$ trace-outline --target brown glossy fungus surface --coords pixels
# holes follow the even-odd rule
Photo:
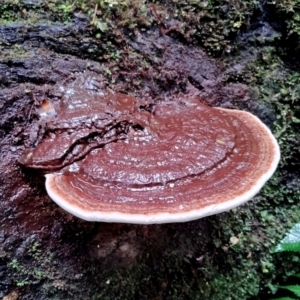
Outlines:
[[[96,221],[139,223],[159,223],[188,221],[227,210],[243,203],[254,196],[275,171],[279,158],[279,148],[269,129],[254,116],[246,112],[208,107],[195,100],[178,99],[172,102],[156,103],[149,112],[137,104],[138,101],[131,96],[109,92],[102,93],[90,93],[89,97],[81,93],[81,88],[74,88],[56,110],[57,116],[47,120],[47,133],[44,138],[33,151],[26,153],[20,161],[24,166],[53,171],[46,175],[46,186],[49,196],[67,211],[85,220]]]

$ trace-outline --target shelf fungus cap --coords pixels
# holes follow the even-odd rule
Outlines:
[[[276,169],[280,156],[279,147],[270,130],[256,117],[248,112],[208,107],[197,101],[179,102],[157,104],[151,112],[140,109],[133,109],[127,114],[118,114],[113,130],[107,133],[109,127],[105,125],[97,139],[102,140],[81,158],[72,160],[68,154],[68,164],[60,163],[63,167],[59,170],[46,175],[46,188],[50,197],[65,210],[80,218],[90,221],[136,223],[140,224],[184,222],[223,212],[243,204],[257,194]],[[44,153],[56,140],[46,137],[31,154]],[[75,152],[73,148],[71,153],[80,151],[80,146]],[[60,160],[65,157],[59,153]],[[64,144],[64,153],[68,147]],[[43,168],[47,163],[43,162]],[[52,157],[51,162],[56,160]]]

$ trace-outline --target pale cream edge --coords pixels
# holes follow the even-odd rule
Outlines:
[[[269,169],[257,182],[249,191],[240,196],[222,203],[208,206],[204,208],[187,212],[173,214],[169,213],[159,213],[154,215],[134,214],[128,214],[116,212],[107,213],[99,212],[93,212],[82,210],[64,200],[61,196],[51,189],[52,182],[55,175],[51,174],[46,174],[46,189],[51,199],[57,203],[61,207],[68,212],[80,218],[88,221],[107,222],[141,224],[149,224],[170,223],[185,222],[224,212],[236,207],[246,202],[252,198],[258,193],[265,183],[272,176],[276,169],[280,159],[280,151],[278,143],[268,127],[260,121],[260,119],[250,113],[236,110],[239,113],[244,113],[250,116],[263,127],[269,135],[270,138],[273,143],[275,151],[275,155],[274,160]],[[222,108],[217,109],[234,112],[235,110],[231,110]]]

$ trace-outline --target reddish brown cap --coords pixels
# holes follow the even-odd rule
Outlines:
[[[61,163],[62,169],[56,173],[46,174],[46,188],[50,197],[65,210],[80,218],[91,221],[136,223],[143,224],[177,222],[183,222],[222,212],[242,204],[253,197],[273,174],[279,161],[280,155],[279,147],[270,130],[256,117],[248,112],[208,107],[196,101],[184,102],[177,102],[157,104],[153,112],[142,110],[132,110],[115,118],[115,130],[110,133],[108,142],[104,142],[106,125],[102,127],[98,138],[103,140],[83,156],[65,164]],[[56,142],[46,138],[39,146],[46,145],[51,148],[51,144]],[[118,124],[127,127],[125,131],[116,129]]]

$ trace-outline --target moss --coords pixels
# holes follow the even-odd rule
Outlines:
[[[42,247],[41,243],[30,236],[27,240],[26,246],[22,249],[23,253],[23,257],[15,258],[8,262],[8,272],[12,272],[14,275],[12,279],[15,285],[20,288],[32,285],[36,285],[42,281],[51,278],[53,281],[53,269],[51,266],[53,261],[53,257],[52,253],[48,252],[42,252]]]
[[[266,64],[262,61],[254,74],[256,78],[256,83],[262,98],[272,104],[276,111],[277,117],[275,124],[275,134],[279,142],[282,154],[280,165],[279,174],[277,178],[281,186],[285,187],[285,190],[281,190],[281,194],[284,193],[286,199],[289,190],[292,194],[288,197],[290,202],[299,200],[299,195],[296,191],[297,180],[295,178],[299,177],[299,150],[298,143],[300,136],[299,130],[300,128],[300,90],[299,86],[300,82],[300,74],[285,67],[284,63],[274,54],[273,59],[270,63]],[[271,48],[265,49],[270,53]],[[296,199],[292,200],[293,196]]]
[[[247,26],[253,13],[259,9],[259,1],[241,1],[237,0],[231,1],[220,0],[202,1],[182,1],[178,0],[158,1],[132,0],[117,1],[109,0],[95,1],[77,0],[74,3],[78,9],[85,11],[90,17],[91,21],[99,31],[97,34],[99,38],[103,34],[111,33],[121,27],[126,27],[133,35],[135,29],[144,30],[153,26],[159,26],[163,33],[183,38],[188,42],[192,41],[201,45],[206,49],[209,54],[217,56],[225,52],[229,53],[234,50],[234,46],[233,42],[240,29]]]
[[[74,9],[71,1],[54,0],[35,2],[31,4],[27,1],[17,0],[10,0],[8,1],[0,1],[0,24],[7,24],[16,22],[16,21],[25,23],[26,24],[34,24],[41,21],[45,20],[55,22],[61,21],[64,22],[70,20],[71,15]]]
[[[175,0],[170,2],[173,8],[168,18],[173,18],[178,19],[180,31],[188,38],[193,38],[201,44],[206,49],[209,54],[219,55],[225,52],[230,53],[234,48],[233,40],[235,39],[237,33],[250,22],[250,18],[258,7],[258,1],[222,1],[218,0],[204,1],[185,1]]]
[[[284,15],[286,24],[288,29],[288,35],[290,35],[294,33],[298,35],[299,37],[300,33],[300,1],[298,0],[276,0],[271,2],[273,3],[271,4],[275,5],[278,10]]]
[[[261,212],[261,219],[264,225],[264,233],[268,240],[265,251],[271,251],[275,244],[294,223],[299,222],[300,218],[300,214],[298,204],[300,199],[299,163],[300,152],[299,145],[300,133],[299,129],[300,105],[300,73],[292,70],[288,68],[276,53],[276,49],[272,47],[265,47],[256,60],[248,67],[253,76],[252,84],[259,90],[259,95],[262,100],[271,103],[276,112],[276,120],[274,124],[274,131],[279,143],[282,157],[277,171],[275,175],[264,188],[259,197],[260,201],[257,207]],[[265,253],[263,255],[269,259],[274,265],[271,278],[274,280],[273,285],[269,283],[270,293],[274,283],[278,283],[291,274],[291,270],[298,273],[300,269],[295,266],[292,259],[285,255],[282,256]],[[263,280],[265,288],[268,284],[268,281]],[[264,288],[264,294],[269,292]]]

